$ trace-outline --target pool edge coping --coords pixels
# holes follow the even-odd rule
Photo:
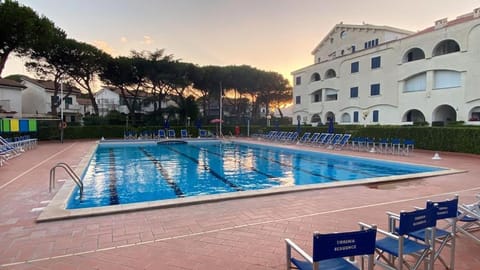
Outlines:
[[[445,170],[392,176],[387,176],[340,182],[323,183],[298,186],[284,186],[265,189],[206,195],[188,197],[127,204],[110,206],[95,207],[76,209],[66,209],[67,203],[75,189],[75,183],[67,180],[54,196],[50,203],[45,207],[36,220],[36,222],[58,221],[59,220],[106,215],[113,214],[167,208],[179,207],[204,203],[219,202],[223,201],[273,195],[296,192],[335,188],[339,187],[389,183],[410,180],[420,178],[463,173],[468,171],[441,167],[437,167]],[[100,142],[98,140],[83,157],[74,171],[79,175],[83,175],[94,153]],[[423,166],[432,166],[423,164]],[[409,163],[407,162],[398,162],[401,163]]]

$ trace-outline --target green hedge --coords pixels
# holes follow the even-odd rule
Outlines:
[[[350,133],[354,137],[368,137],[377,139],[384,138],[390,138],[411,139],[415,141],[415,148],[439,151],[445,151],[469,153],[480,154],[480,127],[433,127],[411,126],[349,126],[343,125],[335,127],[335,133]],[[70,126],[64,130],[64,139],[77,139],[88,138],[99,139],[103,137],[110,139],[115,138],[123,138],[125,126]],[[44,126],[39,128],[37,137],[41,140],[56,140],[60,138],[60,134],[59,129],[55,126]],[[255,126],[250,126],[250,135],[257,133],[265,133],[272,130],[276,127]],[[301,132],[326,132],[327,128],[326,126],[315,127],[307,126],[300,126]],[[149,130],[153,131],[163,128],[158,126],[139,128],[130,130],[139,134],[144,131]],[[224,135],[234,134],[235,126],[224,126],[223,131]],[[288,131],[296,130],[297,126],[288,125],[290,126],[281,126],[277,129]],[[194,127],[189,127],[188,132],[193,137],[198,137],[198,130]],[[242,136],[246,136],[247,132],[247,127],[241,124],[240,131]],[[213,125],[201,127],[215,133],[217,127]],[[186,127],[174,127],[170,127],[175,130],[178,137],[180,136],[180,130]]]

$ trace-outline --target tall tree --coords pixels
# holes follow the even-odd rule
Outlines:
[[[95,114],[99,114],[98,104],[96,102],[94,94],[93,83],[103,71],[108,62],[111,58],[111,56],[92,45],[76,41],[78,42],[73,42],[69,52],[70,56],[69,60],[70,66],[67,73],[80,87],[87,91],[89,99],[91,100]]]
[[[108,85],[120,89],[122,98],[124,101],[129,111],[130,119],[132,119],[132,124],[135,125],[136,120],[135,111],[139,108],[141,95],[148,79],[147,78],[148,71],[150,66],[148,60],[137,55],[132,57],[123,57],[123,56],[108,60],[108,62],[99,77]]]
[[[60,90],[60,84],[69,80],[68,73],[72,66],[72,59],[77,54],[71,54],[76,45],[76,41],[71,39],[66,39],[62,36],[58,36],[53,39],[51,39],[48,45],[42,46],[38,46],[32,53],[30,57],[33,61],[26,62],[27,69],[36,73],[40,78],[53,80],[54,84],[54,92],[53,96],[57,97]],[[56,115],[58,106],[60,105],[60,102],[52,102],[51,107],[52,115]],[[69,93],[64,98],[68,97]]]
[[[48,42],[52,36],[59,35],[66,36],[61,30],[57,29],[53,23],[47,17],[39,17],[31,8],[17,4],[17,2],[9,0],[0,1],[0,76],[5,66],[7,59],[12,52],[17,53],[20,55],[29,56],[33,48],[45,46],[45,42]]]

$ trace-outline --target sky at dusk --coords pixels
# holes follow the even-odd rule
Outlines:
[[[319,0],[94,0],[18,0],[21,4],[31,7],[40,15],[46,16],[67,33],[68,37],[95,45],[113,56],[129,55],[130,51],[165,49],[166,54],[172,54],[175,59],[200,65],[249,65],[263,70],[279,72],[291,81],[291,71],[313,64],[312,50],[337,23],[386,25],[413,31],[421,30],[433,25],[434,21],[446,17],[450,20],[460,15],[471,12],[480,5],[479,0],[405,0],[401,1],[367,0],[360,1],[344,0],[329,1]],[[4,78],[11,74],[28,74],[20,58],[10,57],[2,74]]]

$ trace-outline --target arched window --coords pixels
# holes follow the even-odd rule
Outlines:
[[[434,56],[438,56],[451,53],[460,51],[460,47],[458,43],[456,41],[449,39],[448,40],[440,41],[442,42],[438,43],[436,47],[435,47],[432,55]]]
[[[337,77],[336,76],[336,74],[335,70],[331,69],[330,69],[326,71],[325,76],[326,79],[333,78]]]
[[[422,59],[425,59],[425,54],[422,49],[418,48],[413,48],[406,52],[403,58],[403,63],[414,61]]]
[[[349,113],[345,113],[343,114],[342,114],[341,118],[341,122],[344,123],[350,123],[351,121],[351,117]]]
[[[425,91],[426,89],[426,74],[424,71],[423,73],[417,74],[406,79],[404,85],[404,92],[410,92]]]
[[[320,74],[315,72],[315,74],[314,72],[311,76],[311,82],[318,81],[322,80],[321,79]]]

